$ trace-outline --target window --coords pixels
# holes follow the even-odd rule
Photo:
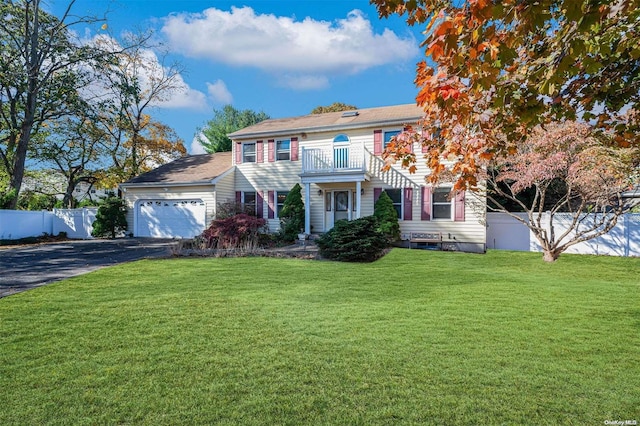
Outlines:
[[[384,132],[383,145],[383,149],[387,149],[386,148],[388,144],[394,136],[396,136],[401,133],[400,132],[399,130],[394,130],[396,131],[386,131]]]
[[[402,189],[386,189],[384,190],[391,199],[394,207],[397,213],[399,219],[403,219],[402,212]]]
[[[243,197],[242,201],[243,205],[243,210],[248,213],[252,214],[256,214],[256,193],[254,192],[243,192]]]
[[[340,143],[349,142],[349,137],[345,134],[338,134],[338,135],[334,137],[333,142],[336,143]]]
[[[276,205],[277,217],[280,217],[280,213],[284,205],[284,203],[288,194],[288,191],[284,192],[277,191],[276,196]]]
[[[243,163],[250,162],[256,162],[256,144],[254,143],[246,143],[242,145],[243,159]]]
[[[432,219],[446,219],[451,220],[452,214],[452,202],[449,196],[451,188],[434,188],[432,195]]]
[[[288,140],[280,140],[276,141],[276,160],[289,160],[290,158],[290,140],[286,139]]]
[[[348,191],[339,191],[335,192],[335,211],[338,212],[348,211]]]

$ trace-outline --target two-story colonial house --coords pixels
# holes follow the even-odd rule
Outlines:
[[[180,188],[180,198],[188,192],[187,204],[199,207],[199,213],[214,218],[215,206],[205,206],[215,200],[231,199],[254,208],[257,216],[266,218],[271,232],[279,230],[279,214],[289,190],[297,183],[302,185],[306,215],[305,234],[319,234],[330,230],[339,219],[350,220],[373,214],[374,204],[383,190],[391,197],[398,214],[403,239],[423,242],[438,239],[441,247],[464,251],[484,252],[486,231],[483,222],[484,202],[460,192],[450,197],[451,187],[446,185],[434,187],[425,180],[430,171],[418,161],[417,172],[412,174],[396,165],[384,173],[381,155],[387,143],[407,125],[415,125],[424,113],[414,104],[402,105],[267,120],[232,133],[233,149],[227,170],[217,161],[215,153],[208,162],[218,164],[215,174],[209,173],[203,182],[176,182],[164,176],[160,167],[154,179],[140,177],[121,185],[130,206],[130,218],[134,223],[149,215],[148,208],[167,199],[170,189]],[[216,192],[215,196],[198,193],[204,181],[207,191]],[[134,231],[134,235],[152,235],[147,222],[142,233]],[[172,184],[163,186],[164,190],[151,193],[163,180]],[[418,156],[422,147],[415,146]]]

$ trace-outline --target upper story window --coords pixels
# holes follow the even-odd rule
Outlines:
[[[400,130],[395,130],[393,131],[386,131],[384,132],[383,145],[382,149],[386,149],[386,148],[388,144],[395,135],[396,137],[399,133],[400,135]]]
[[[291,145],[289,139],[285,140],[276,140],[276,160],[290,160],[291,148],[290,150]]]
[[[452,220],[452,201],[449,196],[450,194],[451,188],[434,188],[432,194],[432,219],[443,219]]]
[[[349,137],[345,134],[339,134],[335,136],[333,140],[334,143],[343,143],[348,142],[350,141]]]
[[[252,162],[256,162],[256,144],[254,143],[244,143],[242,146],[242,151],[243,155],[242,159],[243,163]]]

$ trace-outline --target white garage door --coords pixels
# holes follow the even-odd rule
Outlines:
[[[136,236],[141,237],[166,238],[191,238],[202,233],[206,226],[206,207],[204,202],[199,199],[182,199],[178,200],[142,200],[138,203],[137,212],[137,217]]]

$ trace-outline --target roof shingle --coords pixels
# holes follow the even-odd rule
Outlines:
[[[424,116],[424,110],[415,104],[400,105],[363,109],[358,109],[356,115],[343,116],[344,112],[333,112],[278,119],[270,119],[242,129],[227,135],[232,139],[239,139],[282,134],[286,133],[291,134],[303,132],[325,131],[329,130],[365,127],[371,125],[387,123],[412,123]]]
[[[213,154],[191,155],[180,158],[127,181],[124,185],[137,184],[178,184],[208,183],[228,170],[232,167],[232,158],[230,152],[222,152]]]

